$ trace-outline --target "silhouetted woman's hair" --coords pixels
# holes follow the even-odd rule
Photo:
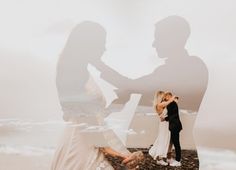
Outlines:
[[[85,92],[85,87],[87,82],[89,78],[89,73],[87,69],[87,65],[92,61],[100,61],[101,58],[105,50],[106,30],[99,24],[94,22],[88,21],[84,21],[75,26],[72,30],[67,40],[60,56],[57,63],[57,69],[56,82],[59,96],[62,98],[65,96],[69,96],[78,95],[83,92]]]
[[[80,23],[73,28],[68,38],[65,46],[61,54],[61,56],[65,56],[76,55],[78,51],[83,52],[94,50],[102,45],[104,46],[105,43],[106,33],[105,29],[99,24],[94,22],[89,21],[85,21],[81,23]]]

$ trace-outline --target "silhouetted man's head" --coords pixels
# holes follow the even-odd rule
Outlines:
[[[159,57],[164,58],[168,58],[172,57],[175,53],[178,53],[178,51],[182,51],[184,48],[187,40],[190,34],[190,27],[188,23],[184,18],[177,16],[170,16],[156,23],[155,31],[155,35],[153,45],[157,52]]]

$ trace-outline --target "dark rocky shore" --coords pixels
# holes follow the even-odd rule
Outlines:
[[[182,150],[182,162],[181,160],[182,165],[181,167],[177,167],[163,166],[157,165],[156,163],[148,153],[148,149],[130,148],[128,149],[132,152],[140,150],[142,151],[145,157],[144,161],[143,161],[139,164],[139,168],[136,169],[139,170],[198,170],[199,168],[199,162],[197,154],[198,153],[194,150]],[[113,166],[115,170],[126,170],[126,168],[121,164],[121,160],[118,159],[113,157],[106,156],[106,157],[112,165]]]

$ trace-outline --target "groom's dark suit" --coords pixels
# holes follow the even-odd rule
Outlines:
[[[181,160],[181,148],[179,140],[179,134],[182,129],[182,125],[179,116],[179,111],[177,103],[174,101],[167,106],[167,111],[168,116],[164,119],[167,121],[169,121],[169,129],[171,133],[171,142],[174,144],[176,156],[176,160],[179,161]]]

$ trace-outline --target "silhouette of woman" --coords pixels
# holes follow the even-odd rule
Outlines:
[[[85,138],[83,131],[88,127],[103,125],[103,116],[105,103],[99,89],[91,90],[91,86],[88,86],[91,81],[87,67],[89,62],[93,61],[94,62],[99,61],[105,49],[105,43],[106,33],[103,27],[96,23],[87,21],[77,25],[72,31],[67,41],[64,49],[59,59],[57,67],[56,85],[57,85],[59,99],[64,115],[64,120],[72,122],[72,124],[67,125],[62,141],[55,153],[51,168],[53,170],[93,170],[99,167],[102,169],[109,170],[114,169],[104,157],[104,153],[119,157],[124,160],[129,157],[130,152],[123,148],[123,152],[121,153],[114,150],[109,147],[98,148]]]

